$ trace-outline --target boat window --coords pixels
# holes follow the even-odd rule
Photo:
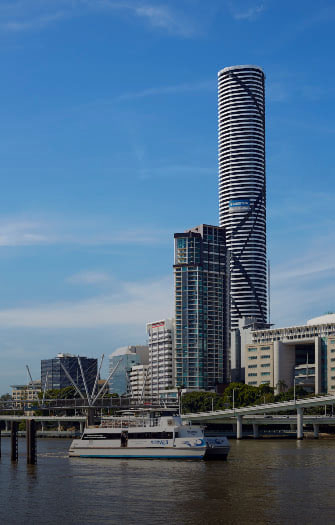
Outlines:
[[[92,439],[99,440],[108,439],[113,440],[120,439],[121,435],[120,433],[94,433],[90,434],[84,434],[82,438],[84,440],[88,440]]]
[[[173,437],[173,433],[171,432],[142,432],[136,433],[130,432],[128,435],[129,439],[172,439]]]

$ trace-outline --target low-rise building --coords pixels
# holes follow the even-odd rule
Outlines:
[[[131,397],[137,401],[142,402],[146,400],[150,397],[150,388],[148,379],[149,367],[148,365],[134,365],[131,369],[129,373],[129,389]]]
[[[287,388],[299,385],[311,392],[320,393],[335,393],[335,314],[329,314],[309,320],[305,325],[255,330],[250,330],[249,341],[244,346],[241,358],[241,366],[245,371],[245,382],[250,385],[258,386],[262,384],[267,384],[278,391]]]
[[[27,384],[22,385],[11,385],[12,390],[12,394],[13,408],[24,409],[29,408],[36,403],[38,399],[38,395],[41,391],[41,380],[34,380],[36,381],[31,381]]]

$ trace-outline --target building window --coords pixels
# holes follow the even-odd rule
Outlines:
[[[248,385],[257,385],[257,381],[250,381],[249,380]]]
[[[262,371],[261,376],[266,376],[270,375],[270,372],[263,372]]]
[[[248,359],[251,360],[257,359],[257,356],[249,356]]]
[[[269,359],[270,357],[270,355],[261,355],[261,359]]]
[[[262,368],[266,367],[270,367],[270,363],[265,363],[261,364],[261,367],[264,367]]]
[[[255,376],[253,377],[257,376],[257,373],[248,373],[248,376]]]
[[[254,365],[248,365],[248,368],[257,368],[257,364],[252,364]]]
[[[270,346],[263,346],[262,345],[261,350],[270,350]]]
[[[250,352],[257,351],[257,348],[253,347],[249,347],[248,350]]]

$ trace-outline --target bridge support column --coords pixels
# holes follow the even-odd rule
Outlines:
[[[237,428],[236,437],[238,440],[242,439],[243,435],[242,436],[243,429],[242,420],[242,416],[240,415],[238,415],[236,419],[237,423]]]
[[[18,422],[16,421],[12,421],[11,424],[11,460],[14,461],[18,461],[18,433],[17,435],[18,429]]]
[[[299,440],[303,439],[304,435],[303,434],[303,409],[300,407],[298,407],[297,410],[297,439]]]
[[[41,423],[41,430],[43,433],[45,429],[44,425],[44,423],[42,420]]]
[[[36,425],[34,420],[27,420],[26,423],[26,433],[27,455],[27,464],[32,464],[30,465],[36,464],[37,455],[36,454]]]
[[[84,431],[84,422],[81,421],[80,424],[80,433],[82,434]]]
[[[315,422],[313,425],[314,437],[316,440],[319,436],[319,424],[315,424]]]
[[[58,432],[61,432],[61,421],[58,421]]]
[[[259,437],[259,425],[254,423],[253,424],[253,435],[254,439],[258,439]]]
[[[95,411],[94,407],[88,407],[87,410],[87,426],[93,426],[94,424]]]
[[[7,419],[5,422],[5,429],[7,433],[9,430],[9,422]]]

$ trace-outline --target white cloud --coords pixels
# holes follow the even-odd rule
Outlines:
[[[32,221],[12,221],[2,220],[0,223],[0,246],[7,246],[11,247],[18,246],[24,246],[46,244],[49,242],[49,238],[43,231],[43,225]]]
[[[123,12],[131,15],[134,17],[146,20],[151,27],[163,29],[170,33],[185,37],[193,36],[194,28],[192,22],[180,13],[163,4],[160,5],[136,1],[90,0],[49,0],[46,2],[31,0],[25,2],[15,1],[11,4],[0,6],[0,16],[1,20],[0,27],[6,31],[16,32],[41,29],[62,19],[67,19],[88,16],[92,13],[114,14]]]
[[[140,325],[144,326],[147,322],[166,317],[171,317],[173,309],[173,287],[171,275],[156,281],[139,283],[128,282],[119,284],[119,288],[116,293],[94,297],[84,301],[43,304],[38,306],[0,310],[0,327],[61,328],[89,328],[105,326],[122,325]]]
[[[129,100],[154,96],[161,95],[177,94],[181,93],[199,91],[207,91],[211,90],[215,91],[216,87],[215,80],[211,81],[206,81],[190,83],[187,83],[169,86],[165,86],[149,88],[136,92],[131,92],[123,94],[115,99],[119,101],[125,100]]]
[[[194,31],[192,25],[178,14],[166,6],[159,6],[146,5],[138,7],[134,6],[130,8],[137,16],[146,18],[152,26],[168,30],[168,32],[177,34],[181,36],[187,37],[192,35]]]
[[[236,2],[229,4],[231,13],[234,19],[239,20],[246,20],[250,21],[256,19],[260,14],[264,12],[265,8],[265,4],[260,2],[260,4],[243,7],[239,5],[236,5]]]
[[[42,29],[47,26],[54,22],[61,20],[67,17],[67,13],[61,11],[57,12],[26,19],[21,20],[19,19],[15,20],[10,20],[2,24],[2,28],[8,31],[14,32],[18,32],[30,30]]]
[[[331,233],[325,237],[316,239],[309,238],[309,247],[304,249],[298,257],[294,249],[287,245],[285,251],[286,261],[278,261],[271,271],[271,299],[272,321],[282,326],[303,323],[309,318],[320,315],[329,310],[335,310],[335,258],[334,235]]]
[[[101,245],[150,244],[159,244],[164,243],[170,239],[171,232],[164,230],[138,226],[137,228],[119,228],[112,219],[101,218],[65,219],[53,220],[48,218],[33,220],[10,218],[0,218],[0,247],[36,246],[39,245],[59,245],[63,244],[74,245],[88,245],[97,246]]]
[[[72,284],[86,284],[93,285],[105,283],[109,282],[111,280],[111,276],[105,272],[101,272],[88,271],[84,272],[81,272],[77,274],[70,276],[66,281]]]

